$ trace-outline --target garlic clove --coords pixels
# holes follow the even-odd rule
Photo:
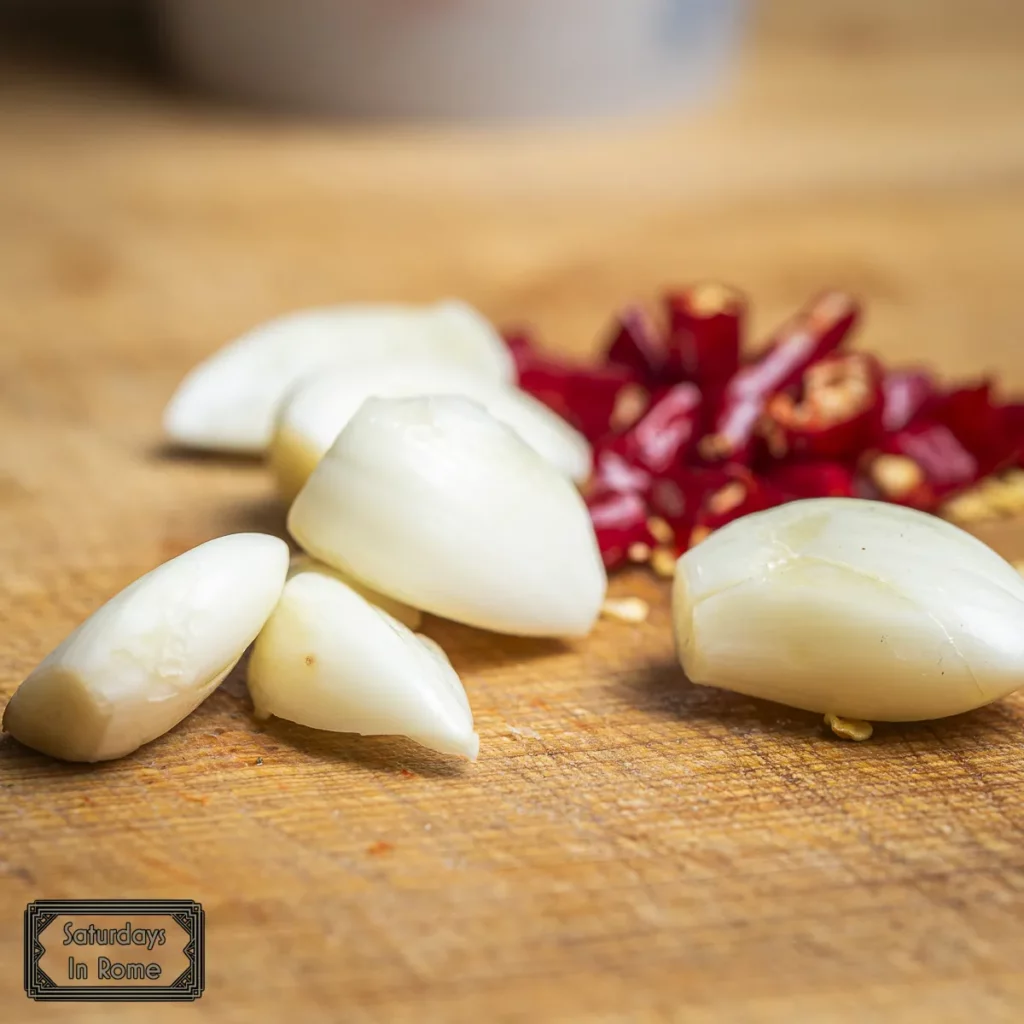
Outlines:
[[[288,574],[288,579],[305,572],[315,572],[325,575],[332,576],[353,590],[367,601],[384,611],[410,630],[417,631],[422,624],[422,615],[419,610],[382,594],[346,573],[330,567],[306,554],[300,553],[292,557]]]
[[[478,401],[497,419],[511,427],[527,444],[578,484],[590,476],[592,456],[589,443],[578,431],[537,399],[516,388],[498,383],[455,367],[419,362],[390,363],[319,375],[297,386],[289,395],[279,413],[269,455],[282,495],[289,500],[294,498],[314,468],[364,401],[369,397],[398,398],[432,395],[463,395]]]
[[[1024,582],[1011,566],[981,542],[944,520],[900,506],[849,499],[812,499],[795,502],[740,519],[714,534],[679,560],[673,594],[673,620],[681,662],[692,682],[716,686],[847,719],[904,721],[936,718],[964,712],[1003,696],[1024,683]]]
[[[367,400],[349,422],[296,499],[289,514],[289,530],[304,549],[380,591],[429,612],[494,631],[521,635],[566,636],[587,634],[599,613],[607,583],[591,521],[584,503],[573,484],[476,403],[458,396]]]
[[[208,542],[152,570],[107,602],[60,644],[23,682],[4,710],[3,728],[27,746],[64,760],[94,762],[122,757],[170,730],[199,705],[227,675],[268,618],[282,592],[288,565],[288,546],[278,538],[257,534],[237,534]]]
[[[366,735],[405,735],[434,750],[476,759],[480,745],[465,689],[441,648],[432,641],[419,637],[343,581],[335,572],[311,566],[289,579],[276,609],[255,642],[248,669],[249,688],[258,717],[273,715],[311,728]]]
[[[182,381],[164,412],[164,429],[170,441],[195,448],[250,453],[263,452],[272,440],[275,416],[285,396],[296,383],[321,368],[350,369],[354,367],[412,359],[434,361],[495,382],[514,381],[515,371],[511,353],[493,326],[471,307],[454,300],[427,307],[395,306],[346,306],[309,310],[281,317],[259,326],[205,360]]]

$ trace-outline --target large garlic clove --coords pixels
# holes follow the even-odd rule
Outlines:
[[[606,590],[606,577],[587,509],[573,484],[476,403],[461,397],[425,397],[406,399],[368,399],[354,415],[295,500],[289,515],[289,529],[303,548],[379,590],[423,610],[491,630],[518,635],[582,635],[589,631],[599,612]]]
[[[366,735],[405,735],[432,749],[476,759],[479,743],[465,689],[443,652],[434,642],[421,638],[358,593],[332,571],[311,564],[288,580],[280,602],[256,641],[248,668],[249,688],[258,717],[273,715],[313,728]]]
[[[860,720],[922,720],[961,713],[1002,697],[1024,683],[1024,582],[1012,567],[977,539],[935,517],[895,505],[849,499],[815,499],[796,502],[737,520],[692,549],[678,563],[673,598],[673,617],[681,662],[692,682],[721,687],[810,710]]]
[[[305,572],[315,572],[334,577],[353,590],[367,601],[379,608],[408,628],[414,631],[418,630],[422,623],[422,615],[420,611],[375,590],[350,575],[326,565],[306,554],[300,553],[292,557],[288,574],[288,579]]]
[[[577,430],[538,400],[516,388],[494,382],[454,367],[411,362],[372,366],[320,375],[297,387],[284,402],[278,417],[269,456],[282,494],[290,501],[298,492],[314,468],[364,401],[369,397],[398,398],[432,395],[464,395],[480,402],[496,418],[514,429],[529,446],[579,484],[590,476],[591,454],[589,443]]]
[[[182,382],[164,412],[165,434],[174,442],[195,448],[254,453],[264,451],[272,439],[275,415],[288,391],[299,381],[323,367],[348,368],[412,359],[456,366],[468,373],[499,382],[514,380],[515,372],[510,352],[494,327],[475,311],[461,302],[447,301],[429,307],[381,306],[348,306],[311,310],[282,317],[255,328],[201,363]]]
[[[263,626],[281,594],[288,567],[288,546],[275,537],[257,534],[237,534],[208,542],[152,570],[107,602],[69,636],[25,679],[6,707],[2,727],[26,745],[64,760],[93,762],[121,757],[167,732],[189,714],[219,685]]]

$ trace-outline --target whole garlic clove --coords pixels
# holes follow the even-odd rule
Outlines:
[[[592,457],[589,443],[578,431],[537,399],[516,388],[491,381],[455,367],[410,362],[321,374],[295,387],[280,410],[270,450],[270,461],[283,497],[292,500],[353,415],[368,397],[397,398],[433,395],[462,395],[480,402],[495,418],[511,427],[530,447],[578,484],[590,476]]]
[[[366,735],[405,735],[432,749],[476,760],[480,745],[463,685],[440,647],[420,637],[365,598],[331,571],[311,564],[288,580],[278,605],[256,641],[248,668],[249,688],[258,717],[273,715],[311,728]]]
[[[429,307],[383,306],[346,306],[311,310],[284,316],[259,326],[205,360],[182,381],[164,412],[164,429],[170,441],[193,448],[249,453],[263,452],[273,437],[275,415],[292,386],[320,368],[349,368],[411,359],[435,361],[496,382],[515,380],[513,357],[496,329],[477,312],[459,301],[445,301]]]
[[[350,575],[330,567],[306,554],[300,553],[292,557],[288,573],[288,579],[305,572],[316,572],[333,577],[353,590],[367,601],[384,611],[409,629],[415,631],[419,629],[422,623],[422,615],[420,611],[385,595],[364,584]]]
[[[169,731],[199,705],[228,674],[268,618],[282,592],[288,567],[288,547],[281,539],[259,534],[237,534],[208,542],[152,570],[112,598],[83,623],[25,679],[6,707],[2,727],[26,745],[63,760],[93,762],[121,757]]]
[[[903,721],[937,718],[964,712],[1000,698],[1024,683],[1024,582],[1010,565],[977,539],[936,517],[895,505],[841,498],[798,501],[740,519],[710,536],[679,560],[673,594],[673,620],[681,663],[692,682],[716,686],[845,719]]]
[[[424,397],[407,399],[368,399],[351,419],[294,502],[289,515],[289,530],[304,549],[382,592],[424,610],[482,628],[517,635],[566,636],[587,634],[600,611],[607,580],[591,522],[583,501],[571,482],[537,455],[515,433],[474,402],[461,397]]]

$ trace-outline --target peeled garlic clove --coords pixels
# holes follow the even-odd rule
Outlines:
[[[1024,683],[1024,582],[1011,566],[981,542],[941,519],[900,506],[849,499],[815,499],[796,502],[743,518],[715,533],[679,559],[674,588],[673,613],[677,644],[684,670],[691,680],[847,719],[903,721],[936,718],[964,712],[1004,696]]]
[[[432,395],[463,395],[479,401],[495,418],[511,427],[534,450],[579,484],[588,479],[591,468],[591,449],[585,438],[557,414],[525,392],[449,366],[402,362],[318,375],[292,391],[280,411],[269,455],[282,495],[292,499],[353,415],[368,397],[399,398]]]
[[[333,572],[311,567],[290,578],[275,611],[256,640],[248,669],[249,688],[258,717],[273,715],[313,728],[366,735],[405,735],[432,749],[477,759],[479,743],[465,689],[443,652],[433,641],[426,642],[358,593]]]
[[[237,534],[208,542],[152,570],[107,602],[69,636],[23,682],[6,707],[2,727],[26,745],[64,760],[94,762],[122,757],[170,730],[191,712],[219,685],[260,630],[281,594],[288,566],[288,546],[275,537],[257,534]]]
[[[330,567],[306,554],[297,554],[292,557],[287,579],[306,572],[315,572],[335,578],[353,590],[367,601],[384,611],[403,625],[414,631],[420,628],[422,621],[422,615],[420,611],[376,591],[350,575]]]
[[[574,485],[479,405],[461,397],[422,397],[406,399],[368,399],[351,419],[295,501],[289,515],[289,530],[304,549],[385,593],[421,609],[479,627],[517,635],[583,635],[593,626],[605,595],[606,578],[589,514]]]
[[[164,430],[171,441],[196,448],[253,453],[265,451],[273,435],[275,416],[284,397],[297,382],[323,367],[348,368],[410,359],[435,361],[493,381],[514,380],[514,364],[505,343],[490,323],[463,302],[447,301],[429,307],[377,306],[346,306],[305,311],[278,318],[252,330],[196,367],[180,385],[164,413]]]

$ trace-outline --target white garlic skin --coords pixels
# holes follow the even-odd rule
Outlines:
[[[430,748],[476,760],[480,741],[474,730],[472,712],[461,682],[439,645],[418,636],[349,586],[335,573],[311,561],[289,578],[277,607],[257,639],[248,666],[249,689],[258,717],[273,715],[311,728],[364,735],[405,735]]]
[[[289,530],[304,549],[380,591],[417,608],[478,627],[515,635],[572,636],[589,633],[604,600],[607,580],[591,522],[583,500],[571,482],[537,455],[511,430],[472,401],[457,396],[402,399],[368,399],[355,414],[295,500],[288,517]]]
[[[915,721],[955,715],[994,701],[1024,684],[1024,581],[1008,563],[980,541],[942,519],[895,505],[851,499],[827,498],[798,501],[740,519],[710,536],[679,559],[673,593],[673,617],[678,654],[689,680],[813,711],[868,721]]]
[[[530,447],[578,484],[589,479],[593,457],[589,443],[578,431],[541,402],[521,390],[456,367],[420,361],[407,361],[318,374],[296,386],[285,400],[278,415],[269,456],[282,496],[291,501],[350,419],[368,397],[399,398],[434,395],[462,395],[478,401],[497,419],[512,428]]]
[[[210,541],[156,568],[113,597],[63,641],[23,682],[6,707],[2,727],[28,746],[63,760],[93,762],[121,757],[169,731],[199,705],[225,678],[268,618],[283,590],[289,559],[287,544],[277,538],[259,534],[237,534]]]
[[[323,368],[349,368],[406,360],[432,360],[499,383],[515,380],[515,368],[510,352],[495,327],[465,303],[451,300],[424,307],[393,305],[352,305],[309,310],[280,317],[257,327],[212,355],[189,373],[173,395],[164,413],[164,430],[170,441],[193,448],[255,454],[263,452],[271,442],[276,415],[286,395],[300,380]]]

